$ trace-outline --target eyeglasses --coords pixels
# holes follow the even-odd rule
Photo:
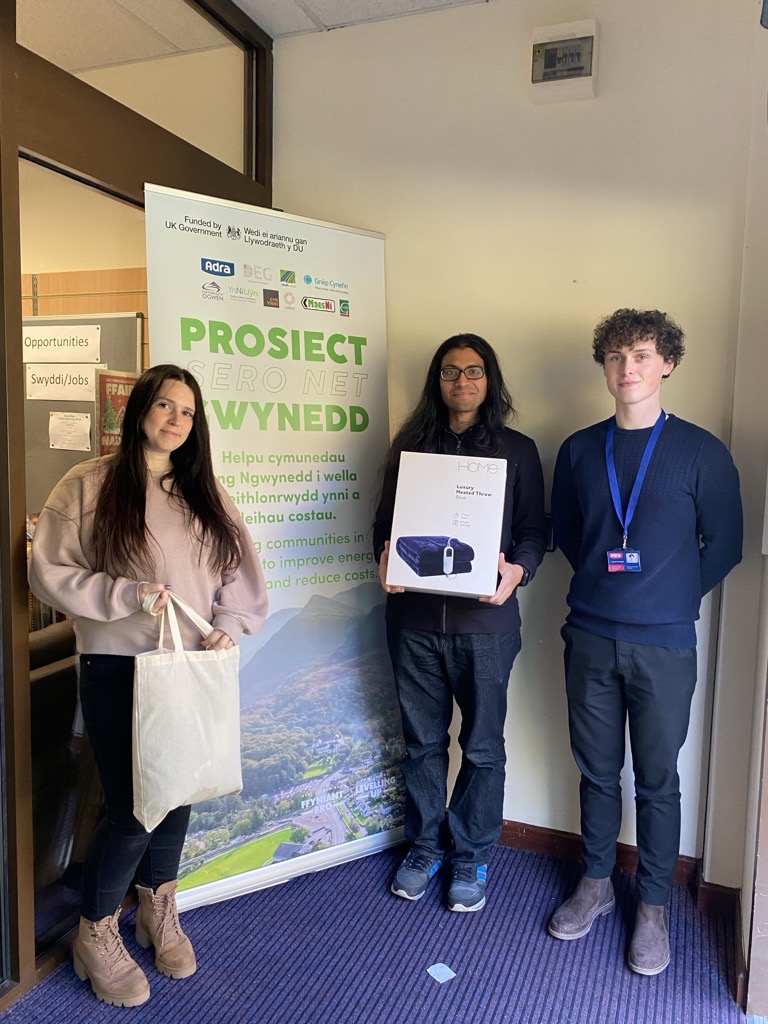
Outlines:
[[[454,366],[449,366],[443,367],[440,371],[440,376],[443,381],[454,381],[458,380],[462,372],[467,380],[477,380],[482,378],[485,373],[484,367],[479,365],[471,365],[461,369]]]

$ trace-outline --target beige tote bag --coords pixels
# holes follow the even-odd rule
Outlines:
[[[134,814],[147,831],[152,831],[170,811],[180,806],[240,792],[242,788],[240,745],[239,680],[239,649],[237,645],[222,651],[184,650],[174,605],[178,606],[206,637],[214,628],[182,599],[171,593],[171,599],[159,617],[159,645],[157,650],[136,656],[133,713],[133,770]],[[163,649],[166,618],[170,627],[173,650]]]

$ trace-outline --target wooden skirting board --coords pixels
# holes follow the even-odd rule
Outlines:
[[[676,883],[688,886],[694,895],[697,909],[709,914],[731,916],[734,922],[736,941],[736,989],[733,993],[734,999],[743,1010],[746,1006],[747,974],[741,939],[741,915],[739,890],[710,883],[701,877],[700,862],[695,858],[680,856],[676,863],[674,879]],[[522,823],[504,820],[500,843],[511,847],[578,862],[582,853],[581,835]],[[617,865],[622,872],[635,873],[638,865],[638,853],[637,848],[620,842],[617,846]]]
[[[500,841],[503,845],[575,861],[580,859],[582,850],[581,835],[512,821],[505,820]],[[730,914],[734,912],[739,895],[738,890],[706,882],[700,875],[700,862],[694,858],[681,856],[677,860],[674,879],[676,883],[690,886],[696,893],[696,908],[709,913]],[[638,852],[635,846],[619,843],[617,847],[617,865],[622,872],[635,873],[638,865]]]

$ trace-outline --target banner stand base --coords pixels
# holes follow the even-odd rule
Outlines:
[[[402,826],[383,833],[379,833],[337,846],[307,854],[292,860],[270,865],[177,893],[177,904],[180,912],[238,897],[258,890],[287,882],[298,876],[322,870],[377,853],[404,841],[404,831]]]

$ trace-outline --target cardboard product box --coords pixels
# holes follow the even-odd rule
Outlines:
[[[424,592],[468,597],[493,596],[497,587],[499,554],[505,494],[507,464],[505,459],[403,452],[400,460],[386,584]]]

